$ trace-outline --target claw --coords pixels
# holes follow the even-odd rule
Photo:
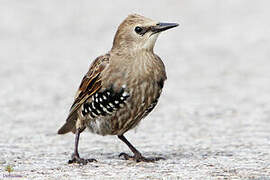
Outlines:
[[[123,152],[119,154],[119,157],[123,156],[125,160],[133,159],[133,157]]]
[[[72,154],[71,158],[72,159],[68,161],[68,164],[76,163],[80,164],[85,165],[89,162],[97,162],[97,160],[95,159],[90,158],[92,159],[85,159],[81,158],[77,155]]]
[[[147,158],[141,155],[137,155],[136,157],[136,155],[132,156],[127,154],[123,152],[119,154],[119,157],[123,156],[125,160],[134,160],[136,162],[153,162],[161,160],[165,160],[165,158],[161,157]]]

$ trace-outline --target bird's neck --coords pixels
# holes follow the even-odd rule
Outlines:
[[[120,48],[112,48],[110,52],[114,54],[116,54],[123,57],[123,56],[138,57],[151,54],[151,55],[155,55],[154,54],[153,48],[146,48],[148,49],[142,48],[130,48],[122,47]]]
[[[121,68],[130,70],[126,70],[132,73],[133,74],[137,74],[138,76],[143,75],[151,74],[153,70],[162,68],[160,63],[156,58],[156,56],[153,51],[146,50],[144,49],[145,50],[135,51],[130,51],[127,53],[126,51],[122,52],[123,51],[116,51],[118,52],[111,51],[112,54],[114,54],[115,58],[113,58],[114,60],[113,64],[121,64]]]

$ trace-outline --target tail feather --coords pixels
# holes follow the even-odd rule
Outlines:
[[[71,132],[75,133],[76,129],[76,123],[78,116],[77,112],[73,112],[73,113],[69,115],[67,119],[65,124],[58,130],[58,134],[65,134],[69,132]]]

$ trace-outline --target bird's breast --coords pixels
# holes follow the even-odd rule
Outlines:
[[[164,81],[166,78],[165,70],[163,64],[158,61],[160,60],[152,59],[153,60],[143,59],[136,59],[137,63],[128,61],[121,64],[112,63],[104,73],[102,76],[103,77],[102,82],[104,82],[101,92],[106,93],[108,88],[111,88],[110,93],[119,96],[120,101],[116,98],[110,98],[102,94],[97,95],[97,102],[93,101],[90,107],[94,106],[98,108],[99,112],[95,112],[96,109],[92,109],[94,113],[89,124],[90,130],[96,133],[104,135],[108,134],[115,135],[120,135],[135,127],[140,121],[143,118],[151,112],[156,105],[160,96]],[[122,102],[120,98],[122,97],[121,93],[128,94]],[[117,103],[123,103],[113,111],[111,107],[115,107]],[[102,114],[108,113],[102,117],[98,116],[94,117],[97,113]],[[115,103],[109,104],[109,100],[114,100]],[[104,98],[105,98],[101,103],[99,97]],[[96,103],[102,104],[99,107]]]

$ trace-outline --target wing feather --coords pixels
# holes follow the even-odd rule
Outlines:
[[[78,110],[84,102],[100,89],[102,84],[100,77],[100,73],[104,70],[109,63],[109,58],[110,58],[109,54],[107,54],[103,56],[100,56],[97,58],[95,60],[91,65],[88,72],[87,73],[82,80],[82,81],[76,94],[74,102],[70,109],[69,115],[67,119],[65,124],[58,130],[58,134],[64,134],[70,132],[70,131],[75,132],[76,128],[76,122],[78,118]]]

